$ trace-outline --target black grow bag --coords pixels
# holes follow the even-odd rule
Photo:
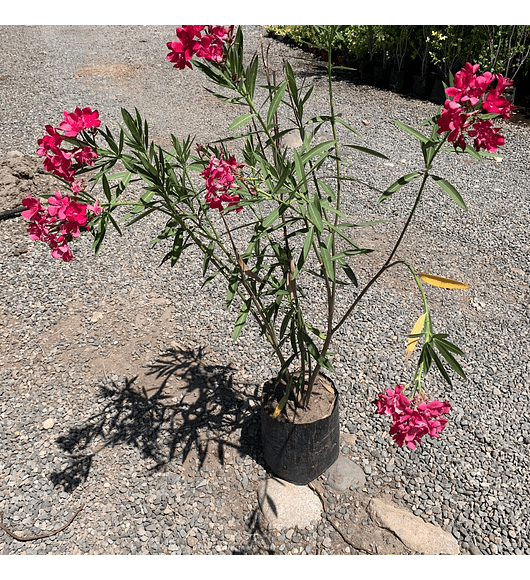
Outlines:
[[[305,485],[318,477],[325,471],[337,460],[339,453],[339,400],[337,391],[332,383],[336,395],[333,410],[329,416],[310,423],[302,423],[298,424],[271,418],[267,410],[267,406],[262,403],[261,414],[262,445],[265,461],[275,475],[286,481],[298,485]]]

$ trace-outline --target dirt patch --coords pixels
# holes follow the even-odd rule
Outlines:
[[[133,79],[141,68],[141,65],[137,64],[123,63],[114,63],[116,64],[104,65],[91,65],[84,67],[74,74],[74,78],[111,78],[119,82],[124,82]]]
[[[312,391],[310,403],[307,408],[301,408],[296,405],[294,400],[289,400],[286,404],[282,413],[279,419],[297,424],[307,424],[330,416],[333,410],[336,397],[335,391],[330,380],[322,375],[318,376]],[[267,393],[269,414],[273,413],[283,395],[283,390],[281,386],[274,388],[273,382],[269,381],[264,386],[264,392]]]

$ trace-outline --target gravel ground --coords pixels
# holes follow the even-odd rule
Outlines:
[[[200,257],[190,250],[174,272],[168,267],[155,268],[166,248],[149,246],[162,222],[156,217],[128,230],[122,240],[113,234],[96,259],[87,237],[74,244],[74,261],[66,264],[52,260],[45,246],[28,240],[22,217],[0,222],[0,339],[0,510],[6,525],[24,535],[39,535],[63,525],[82,504],[84,508],[70,526],[51,538],[21,543],[0,532],[2,554],[126,554],[355,553],[326,520],[306,530],[263,532],[258,521],[256,489],[268,474],[260,452],[258,409],[261,380],[270,374],[269,354],[251,323],[234,346],[230,339],[235,312],[224,310],[224,287],[212,284],[207,292],[200,290]],[[337,341],[336,384],[341,394],[343,452],[364,468],[368,480],[361,497],[386,494],[421,517],[453,533],[463,553],[530,554],[529,513],[530,434],[528,329],[529,223],[528,157],[530,129],[506,122],[504,160],[477,162],[458,155],[439,159],[437,171],[459,189],[471,211],[463,213],[441,190],[429,189],[399,253],[421,270],[470,283],[469,291],[427,290],[436,327],[469,354],[462,364],[469,380],[446,387],[435,374],[426,382],[431,395],[452,402],[450,421],[440,440],[426,440],[418,450],[398,449],[388,436],[388,422],[369,404],[381,389],[409,379],[413,366],[403,361],[405,339],[422,307],[406,272],[391,271],[369,293]],[[46,123],[58,124],[64,109],[88,105],[98,109],[103,122],[111,127],[120,119],[120,107],[138,108],[149,121],[153,139],[164,145],[170,132],[180,137],[193,133],[199,141],[225,136],[229,122],[238,114],[203,90],[204,80],[194,71],[176,71],[165,60],[167,41],[174,38],[174,27],[0,27],[0,135],[0,158],[13,150],[32,156]],[[352,175],[383,188],[403,174],[420,168],[421,154],[413,139],[398,130],[392,118],[417,126],[436,106],[337,78],[336,106],[360,133],[356,142],[388,154],[390,161],[352,154]],[[352,184],[345,194],[345,211],[356,220],[392,218],[392,224],[359,230],[359,241],[384,252],[404,221],[415,191],[406,187],[380,207],[371,189]],[[303,52],[272,42],[270,57],[276,67],[284,56],[294,57],[295,71],[316,87],[309,114],[325,112],[326,81],[316,63],[305,62]],[[328,511],[346,532],[362,507],[352,494],[335,495],[327,489]],[[248,26],[247,53],[257,50],[261,27]],[[364,282],[379,257],[352,264]]]

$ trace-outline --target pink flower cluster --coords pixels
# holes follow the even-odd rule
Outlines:
[[[396,385],[395,391],[386,388],[386,394],[381,393],[375,403],[377,407],[377,413],[391,415],[393,420],[390,433],[401,448],[405,443],[408,448],[415,449],[420,443],[422,437],[426,435],[437,438],[443,430],[447,422],[446,418],[441,416],[449,413],[451,406],[448,402],[420,400],[411,400],[403,394],[404,385]]]
[[[241,197],[237,194],[231,194],[230,190],[235,188],[239,189],[239,185],[235,184],[235,179],[238,175],[238,169],[244,166],[238,163],[233,156],[226,161],[222,152],[219,159],[212,155],[208,165],[201,175],[205,180],[207,191],[205,198],[211,209],[217,208],[222,211],[224,202],[229,207],[239,204]],[[241,211],[242,207],[236,207],[236,212]]]
[[[65,137],[75,137],[82,131],[86,129],[95,130],[100,124],[98,111],[93,111],[88,107],[83,109],[77,108],[71,113],[64,111],[64,119],[56,129],[50,125],[45,126],[46,132],[42,138],[38,140],[37,154],[45,157],[43,164],[46,170],[72,184],[74,183],[74,174],[83,165],[93,166],[98,154],[89,146],[64,149]]]
[[[496,113],[505,119],[509,118],[515,107],[501,95],[512,82],[501,75],[495,75],[487,71],[478,77],[477,73],[479,66],[467,63],[454,77],[454,86],[446,89],[447,96],[452,98],[446,100],[441,116],[437,121],[439,126],[438,134],[449,132],[448,141],[464,150],[466,146],[465,134],[474,139],[473,144],[476,151],[483,149],[493,153],[505,142],[504,138],[499,134],[500,128],[494,128],[491,119],[478,120],[475,115],[483,110],[489,113]]]
[[[31,239],[43,241],[49,245],[52,257],[68,262],[72,260],[73,256],[68,244],[72,239],[80,236],[82,231],[89,231],[88,222],[102,211],[97,202],[92,206],[78,202],[67,195],[63,196],[60,191],[56,191],[54,196],[50,196],[47,201],[48,204],[46,208],[40,199],[36,199],[30,196],[22,200],[22,204],[28,209],[20,214],[31,221],[28,232]]]
[[[225,57],[224,52],[224,45],[232,42],[233,26],[226,28],[221,26],[205,25],[186,25],[181,28],[176,28],[176,33],[179,40],[168,42],[167,46],[170,50],[167,56],[168,61],[174,63],[174,68],[183,69],[186,67],[192,69],[191,60],[194,56],[200,57],[212,62],[222,63]],[[206,27],[207,33],[202,35],[202,32]]]

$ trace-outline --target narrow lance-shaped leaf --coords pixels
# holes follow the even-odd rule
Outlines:
[[[310,251],[313,240],[314,232],[314,226],[311,226],[307,234],[305,239],[303,248],[298,260],[297,266],[293,278],[296,278],[299,272],[303,267],[308,255]]]
[[[317,229],[321,233],[323,232],[322,209],[321,210],[320,199],[316,192],[314,199],[309,203],[307,207],[309,216],[311,222]]]
[[[365,153],[379,157],[384,159],[388,159],[389,158],[385,155],[377,151],[362,146],[347,144],[344,146],[354,149],[358,150]]]
[[[288,81],[290,93],[296,106],[298,103],[298,90],[294,73],[292,67],[288,61],[285,61],[284,68],[286,77]]]
[[[412,172],[401,177],[387,188],[383,193],[379,199],[377,203],[380,203],[390,197],[394,193],[398,190],[406,185],[415,179],[416,179],[422,175],[418,172]]]
[[[453,185],[446,180],[442,178],[435,176],[431,176],[433,179],[442,190],[449,194],[450,197],[463,209],[467,211],[467,207],[463,199],[459,193]]]
[[[423,134],[415,129],[397,120],[395,120],[396,125],[406,132],[413,136],[417,139],[422,143],[426,143],[429,141],[427,137]]]
[[[267,114],[267,126],[270,127],[272,123],[275,114],[282,99],[284,94],[287,87],[287,81],[283,81],[278,87],[273,98]]]
[[[321,244],[320,249],[322,264],[327,275],[330,280],[334,282],[335,280],[335,275],[333,261],[332,262],[330,251],[326,245]]]
[[[329,140],[316,145],[308,151],[302,154],[301,160],[304,165],[309,161],[315,157],[323,152],[328,150],[335,144],[336,140]]]
[[[426,316],[426,313],[423,313],[417,320],[414,325],[412,329],[411,334],[407,343],[405,360],[408,360],[420,337],[423,329]]]
[[[235,324],[233,335],[233,340],[236,341],[243,328],[246,322],[250,310],[251,302],[250,298],[243,302],[240,312]]]
[[[438,369],[446,381],[452,387],[452,383],[450,378],[447,372],[433,348],[430,348],[430,354]]]
[[[449,289],[468,289],[470,286],[467,284],[450,279],[438,276],[426,274],[427,273],[418,273],[418,275],[422,281],[434,286]]]
[[[434,343],[440,353],[445,359],[449,364],[454,371],[462,378],[466,381],[466,376],[463,370],[460,365],[452,355],[443,345],[443,343],[439,343],[436,339],[436,337],[433,337]]]
[[[229,130],[234,130],[239,127],[249,122],[252,118],[256,116],[254,113],[247,113],[238,117],[233,121],[232,122],[229,127]]]
[[[254,97],[255,87],[257,75],[258,67],[258,58],[256,54],[252,60],[248,68],[246,73],[245,84],[248,94],[249,98],[252,100]]]
[[[353,271],[350,266],[346,263],[344,259],[341,258],[336,261],[345,273],[351,282],[357,287],[358,285],[357,279]]]

